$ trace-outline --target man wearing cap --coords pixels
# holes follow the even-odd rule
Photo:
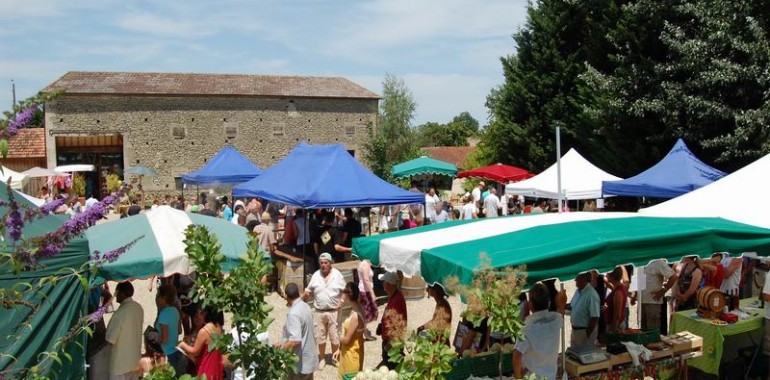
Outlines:
[[[378,326],[377,333],[382,336],[382,361],[377,367],[385,366],[392,370],[396,368],[396,363],[390,362],[389,350],[391,345],[391,341],[398,338],[398,335],[404,335],[407,324],[407,312],[405,300],[403,295],[400,291],[400,275],[393,271],[378,275],[378,279],[382,281],[384,289],[388,295],[388,303],[385,307],[380,325]]]
[[[344,277],[338,269],[332,267],[333,260],[330,253],[324,252],[319,257],[319,263],[320,269],[314,273],[303,295],[303,299],[309,299],[312,295],[313,299],[316,332],[315,336],[318,344],[319,360],[319,369],[325,367],[325,353],[327,334],[331,344],[331,352],[336,352],[339,346],[339,336],[337,324],[337,316],[342,292],[346,285]]]

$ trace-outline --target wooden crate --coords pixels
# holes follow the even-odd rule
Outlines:
[[[662,341],[671,347],[676,355],[687,352],[701,349],[703,345],[703,341],[702,337],[693,334],[687,331],[683,331],[672,335],[660,337]]]
[[[585,365],[571,359],[567,357],[566,362],[566,367],[567,373],[571,376],[579,376],[583,374],[600,371],[608,371],[612,365],[610,360],[606,360],[601,362]]]

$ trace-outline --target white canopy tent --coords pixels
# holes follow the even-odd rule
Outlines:
[[[763,202],[767,196],[766,190],[770,187],[770,177],[766,174],[770,173],[770,154],[733,173],[728,175],[717,181],[691,192],[649,208],[643,209],[638,212],[646,216],[695,217],[718,217],[765,228],[770,228],[770,204]]]
[[[24,185],[28,181],[28,176],[24,174],[14,171],[8,168],[3,166],[2,169],[2,173],[0,173],[0,181],[8,184],[9,178],[11,182],[10,184],[12,189],[19,191],[21,191]]]
[[[603,171],[592,164],[582,156],[573,148],[568,151],[561,159],[561,180],[563,196],[570,200],[594,199],[602,197],[602,181],[617,181],[622,179]],[[529,179],[506,185],[506,193],[534,197],[558,199],[557,181],[557,165],[554,164],[543,172]]]

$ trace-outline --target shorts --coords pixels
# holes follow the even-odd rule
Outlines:
[[[328,311],[320,311],[316,310],[314,314],[315,335],[317,344],[322,345],[326,344],[327,335],[333,346],[339,346],[339,336],[337,322],[338,310]]]

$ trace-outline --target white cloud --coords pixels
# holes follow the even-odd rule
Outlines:
[[[214,34],[215,30],[202,23],[191,20],[180,20],[167,17],[163,17],[157,14],[146,12],[137,12],[121,16],[117,21],[117,26],[129,31],[165,37],[191,38],[195,38],[207,36]]]
[[[4,0],[0,2],[0,19],[33,18],[39,18],[55,16],[62,14],[59,7],[62,2],[54,0],[41,0],[37,1],[21,0]]]

